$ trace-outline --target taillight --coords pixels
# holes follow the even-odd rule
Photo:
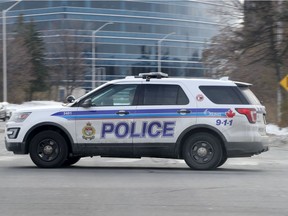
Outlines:
[[[256,109],[250,108],[236,108],[235,110],[239,113],[245,115],[250,123],[256,123],[257,117],[257,113]]]

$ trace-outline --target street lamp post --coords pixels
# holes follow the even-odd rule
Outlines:
[[[172,32],[168,34],[162,38],[163,39],[158,40],[158,72],[161,72],[161,43],[168,37],[173,34],[175,34],[175,32]]]
[[[2,10],[2,34],[3,52],[3,101],[6,102],[7,102],[7,51],[6,34],[6,13],[14,7],[23,0],[19,0],[16,2],[7,9],[6,10]]]
[[[95,37],[97,32],[98,32],[107,25],[113,24],[113,22],[108,22],[104,24],[96,30],[95,29],[92,33],[92,89],[96,88],[95,87],[95,75],[96,71],[95,64],[95,50],[96,52],[95,45]]]

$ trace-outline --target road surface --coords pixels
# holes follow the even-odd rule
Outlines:
[[[229,159],[223,167],[213,171],[191,171],[182,160],[146,158],[140,159],[96,158],[83,158],[74,167],[57,169],[38,169],[31,161],[28,155],[15,155],[5,150],[3,132],[4,124],[0,121],[0,208],[2,216],[47,216],[56,215],[83,216],[87,215],[112,216],[116,215],[127,216],[174,216],[183,215],[208,216],[212,215],[231,216],[261,216],[288,216],[288,149],[286,145],[280,145],[273,144],[269,152],[250,158]]]

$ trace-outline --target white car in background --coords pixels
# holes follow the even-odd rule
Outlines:
[[[3,102],[4,103],[0,103],[0,119],[4,121],[6,121],[7,116],[5,103]]]
[[[16,110],[16,106],[15,108],[16,105],[12,104],[10,104],[7,102],[1,102],[0,105],[0,119],[2,119],[4,121],[8,120],[12,116],[12,112]]]

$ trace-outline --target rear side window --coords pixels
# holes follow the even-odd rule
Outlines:
[[[213,103],[218,104],[249,104],[248,100],[246,98],[237,86],[199,86],[200,89]]]
[[[154,84],[147,84],[149,85],[144,85],[143,93],[143,97],[142,105],[185,105],[189,103],[189,102],[188,98],[183,90],[180,86],[176,85],[172,85]]]

